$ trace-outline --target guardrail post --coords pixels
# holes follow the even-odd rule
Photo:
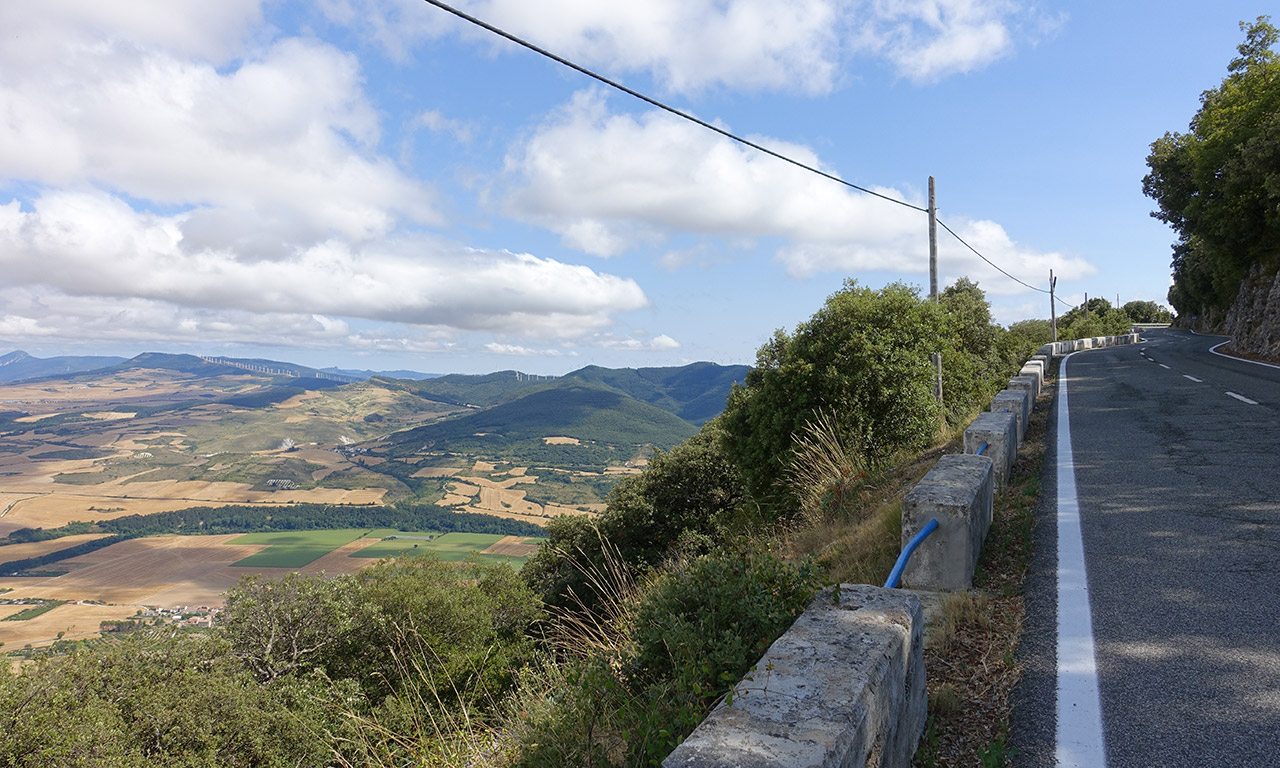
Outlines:
[[[974,569],[991,521],[994,487],[993,463],[991,457],[960,454],[945,454],[904,499],[902,518],[902,541],[904,545],[931,520],[938,520],[939,529],[922,542],[913,555],[903,574],[903,583],[910,588],[938,590],[942,589],[957,590],[971,588]]]
[[[1003,412],[1013,413],[1016,417],[1018,426],[1017,433],[1019,445],[1024,438],[1031,411],[1029,393],[1026,389],[1006,389],[997,394],[993,399],[989,410],[994,413]]]
[[[1011,412],[986,412],[980,414],[964,433],[964,448],[966,454],[976,454],[980,446],[985,442],[988,447],[982,454],[992,459],[997,486],[1002,487],[1006,485],[1017,455],[1018,439],[1017,417]]]

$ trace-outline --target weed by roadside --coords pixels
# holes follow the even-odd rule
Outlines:
[[[995,495],[992,524],[974,577],[974,592],[946,595],[926,639],[925,656],[930,713],[926,729],[913,763],[916,768],[969,767],[995,768],[1008,765],[1012,756],[1007,743],[1012,691],[1022,674],[1015,658],[1025,612],[1022,587],[1030,559],[1033,509],[1039,495],[1047,428],[1047,413],[1053,397],[1052,382],[1047,381],[1031,420],[1008,486]]]

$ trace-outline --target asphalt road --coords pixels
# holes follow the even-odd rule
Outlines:
[[[1096,655],[1097,679],[1107,766],[1280,766],[1280,370],[1216,356],[1208,350],[1224,339],[1162,329],[1145,332],[1147,343],[1078,353],[1069,359],[1067,377],[1071,441]],[[1056,765],[1057,499],[1055,434],[1060,430],[1054,409],[1032,568],[1026,586],[1028,617],[1019,657],[1027,672],[1016,694],[1011,741],[1015,765],[1033,768]]]

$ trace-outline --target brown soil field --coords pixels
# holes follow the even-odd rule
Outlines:
[[[461,471],[459,468],[441,467],[424,467],[413,473],[412,477],[436,478],[437,477],[449,477],[454,475]]]
[[[24,621],[0,621],[0,640],[8,650],[20,648],[29,643],[35,646],[47,645],[55,641],[59,632],[65,632],[63,639],[70,640],[98,635],[99,623],[105,620],[126,618],[135,614],[137,606],[117,605],[100,606],[96,605],[66,604],[53,609],[37,617]]]
[[[71,547],[81,543],[105,537],[110,534],[83,534],[45,541],[16,544],[0,547],[0,562],[10,562],[39,556]]]
[[[550,437],[543,437],[544,443],[548,445],[581,445],[580,440],[576,438],[559,436],[554,436]]]
[[[539,545],[535,543],[530,543],[530,537],[506,536],[481,552],[481,554],[487,554],[520,557],[531,555],[536,551]]]

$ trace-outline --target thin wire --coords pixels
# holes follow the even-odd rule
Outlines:
[[[439,0],[423,0],[427,3],[456,16],[468,22],[642,101],[758,151],[856,190],[919,212],[927,214],[929,210],[857,185],[770,149],[714,125],[623,85],[466,13]],[[1002,274],[1029,289],[1043,293],[1052,292],[1031,285],[1005,271],[969,244],[939,219],[937,223],[982,260]],[[1054,297],[1065,305],[1074,306],[1059,297]]]
[[[864,193],[921,212],[928,212],[925,209],[857,185],[767,148],[654,99],[546,50],[438,0],[423,0],[428,3],[484,29],[638,99],[756,150]]]
[[[962,238],[953,230],[949,226],[939,219],[937,221],[938,225],[942,227],[958,241],[976,255],[983,261],[998,271],[1002,274],[1029,289],[1039,292],[1049,294],[1053,294],[1055,299],[1060,302],[1069,307],[1074,306],[1049,290],[1039,288],[1024,281],[1014,276],[1003,269],[986,257]]]

